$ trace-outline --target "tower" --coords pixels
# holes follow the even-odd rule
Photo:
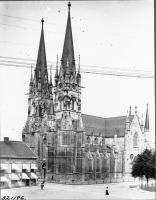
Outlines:
[[[55,180],[69,180],[73,179],[84,180],[84,157],[85,133],[81,115],[81,85],[80,62],[80,55],[79,58],[79,62],[78,71],[76,71],[75,57],[74,52],[72,32],[71,24],[70,11],[71,4],[68,2],[68,14],[66,30],[62,55],[60,69],[58,69],[58,55],[57,57],[55,79],[54,87],[52,81],[52,65],[50,68],[50,80],[48,77],[48,71],[47,66],[43,26],[45,20],[41,20],[42,24],[40,40],[38,53],[36,67],[34,71],[34,79],[31,68],[31,75],[29,87],[28,110],[28,115],[26,123],[22,133],[22,139],[38,156],[38,167],[42,178],[51,179],[52,175]]]
[[[71,5],[69,1],[68,6],[68,15],[64,43],[61,61],[60,65],[59,74],[58,71],[58,60],[57,63],[55,77],[55,113],[56,119],[57,141],[57,152],[58,150],[57,159],[58,166],[57,169],[57,179],[63,179],[64,174],[71,174],[67,176],[66,175],[66,179],[84,179],[81,175],[84,169],[84,159],[83,157],[84,153],[85,139],[85,135],[84,128],[81,115],[81,86],[80,81],[81,77],[80,72],[80,60],[79,63],[79,68],[77,73],[76,68],[74,50],[72,32],[71,24],[70,11]]]
[[[47,147],[50,143],[51,145],[52,136],[56,132],[55,127],[55,123],[53,95],[53,93],[52,78],[50,74],[50,82],[49,84],[48,77],[48,73],[45,48],[44,33],[43,24],[44,26],[44,21],[43,19],[41,20],[42,24],[41,33],[38,53],[36,67],[34,71],[34,79],[32,73],[32,67],[31,70],[31,77],[29,86],[28,109],[28,115],[27,119],[26,124],[22,132],[22,139],[35,153],[38,157],[37,164],[38,162],[38,168],[40,171],[42,177],[45,178],[46,174],[46,169]]]

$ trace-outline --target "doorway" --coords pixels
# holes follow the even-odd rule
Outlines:
[[[43,163],[42,165],[43,177],[45,180],[46,176],[46,163]]]
[[[29,179],[26,179],[26,186],[29,186]]]

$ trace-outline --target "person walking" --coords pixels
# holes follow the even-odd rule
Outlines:
[[[41,190],[43,190],[44,184],[44,182],[42,182],[41,185]]]
[[[106,188],[105,195],[109,195],[108,188],[107,186]]]

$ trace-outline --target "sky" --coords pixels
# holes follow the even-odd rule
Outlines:
[[[60,61],[62,55],[68,11],[67,1],[52,1],[2,2],[1,0],[0,5],[0,93],[1,138],[8,137],[12,140],[21,140],[22,136],[22,129],[25,125],[28,111],[28,95],[31,70],[31,66],[35,67],[38,51],[41,29],[41,19],[44,18],[44,32],[48,69],[50,65],[55,69],[56,58],[57,54]],[[96,71],[105,68],[131,70],[135,71],[140,70],[154,72],[154,1],[150,0],[143,0],[141,1],[71,1],[71,18],[76,65],[78,62],[79,53],[82,72],[87,69]],[[82,73],[82,109],[82,113],[102,117],[106,117],[125,116],[131,104],[133,115],[135,111],[135,106],[137,106],[137,112],[139,117],[145,121],[146,108],[146,104],[149,103],[150,135],[150,143],[154,147],[155,135],[155,129],[154,78],[143,78]],[[16,67],[14,62],[21,62]],[[55,72],[53,69],[53,76]]]

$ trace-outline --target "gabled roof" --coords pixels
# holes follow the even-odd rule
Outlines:
[[[10,157],[27,158],[37,158],[36,154],[26,145],[28,144],[26,144],[21,141],[8,141],[8,143],[4,142],[5,141],[0,141],[0,156],[3,157]]]
[[[82,115],[82,119],[85,126],[86,134],[87,135],[92,135],[92,132],[94,136],[99,136],[100,132],[101,134],[101,135],[107,138],[112,137],[114,137],[115,129],[116,131],[117,137],[123,137],[125,133],[126,121],[126,116],[113,117],[109,118],[105,118],[99,117],[83,114]],[[129,116],[129,123],[131,124],[134,117],[134,115],[130,115],[132,116]]]
[[[120,117],[116,117],[106,118],[105,129],[106,127],[105,137],[114,137],[114,134],[116,131],[117,137],[123,137],[125,134],[126,120],[126,116],[118,116]],[[130,115],[132,116],[129,116],[129,122],[131,125],[131,123],[133,119],[134,115]]]

